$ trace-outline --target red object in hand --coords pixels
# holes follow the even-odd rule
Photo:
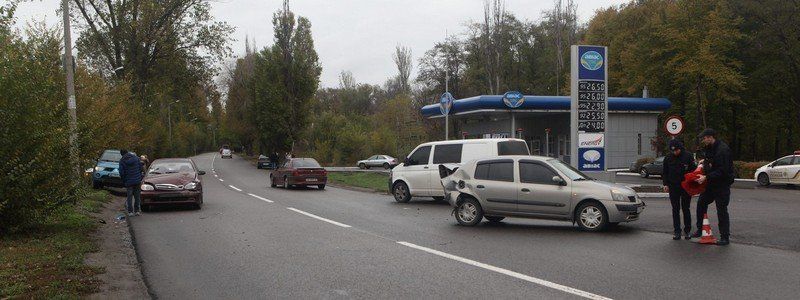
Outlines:
[[[693,172],[685,174],[684,181],[680,184],[683,188],[689,195],[694,196],[704,192],[709,181],[705,181],[701,184],[696,181],[700,176],[704,175],[702,165],[699,165]]]

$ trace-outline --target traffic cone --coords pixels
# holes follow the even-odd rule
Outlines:
[[[702,231],[702,236],[699,242],[701,244],[715,244],[716,242],[717,241],[712,232],[709,220],[707,214],[704,214],[703,224]]]

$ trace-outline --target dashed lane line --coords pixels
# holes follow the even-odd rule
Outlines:
[[[270,203],[273,203],[274,201],[267,199],[251,193],[248,193],[248,195],[260,200]]]
[[[588,299],[605,300],[611,300],[609,298],[570,287],[534,277],[509,270],[468,259],[433,249],[402,241],[398,241],[397,243],[408,247],[453,260],[477,267],[505,275],[536,284],[546,287],[558,290]]]
[[[338,222],[318,216],[298,209],[291,207],[287,207],[287,209],[319,220],[338,226],[345,228],[349,228],[352,226]]]
[[[229,185],[230,188],[235,190],[241,192],[242,190],[232,185]]]

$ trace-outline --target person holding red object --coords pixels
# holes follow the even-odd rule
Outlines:
[[[697,230],[691,237],[701,237],[702,233],[701,229],[702,225],[702,221],[700,217],[706,213],[708,207],[712,202],[716,204],[719,227],[721,237],[716,244],[723,246],[729,244],[730,226],[730,219],[728,209],[731,193],[731,186],[735,179],[731,151],[727,144],[717,138],[717,133],[712,129],[708,128],[701,132],[698,136],[704,148],[705,154],[703,165],[704,174],[697,177],[696,182],[700,184],[708,183],[706,189],[700,195],[697,206]]]
[[[681,213],[683,213],[683,233],[686,239],[690,239],[690,234],[692,226],[690,207],[691,196],[687,192],[682,186],[685,175],[695,169],[695,162],[691,155],[685,150],[682,141],[675,139],[669,140],[669,149],[671,153],[664,158],[662,180],[664,189],[669,195],[672,211],[674,234],[673,240],[681,240]]]

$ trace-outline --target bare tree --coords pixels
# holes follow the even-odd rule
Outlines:
[[[353,75],[350,71],[345,70],[340,73],[339,77],[339,81],[340,89],[348,90],[352,90],[355,89],[357,84]]]
[[[394,54],[393,55],[393,59],[397,67],[398,71],[397,80],[403,93],[409,94],[411,90],[409,80],[412,69],[412,53],[410,48],[398,45]]]

